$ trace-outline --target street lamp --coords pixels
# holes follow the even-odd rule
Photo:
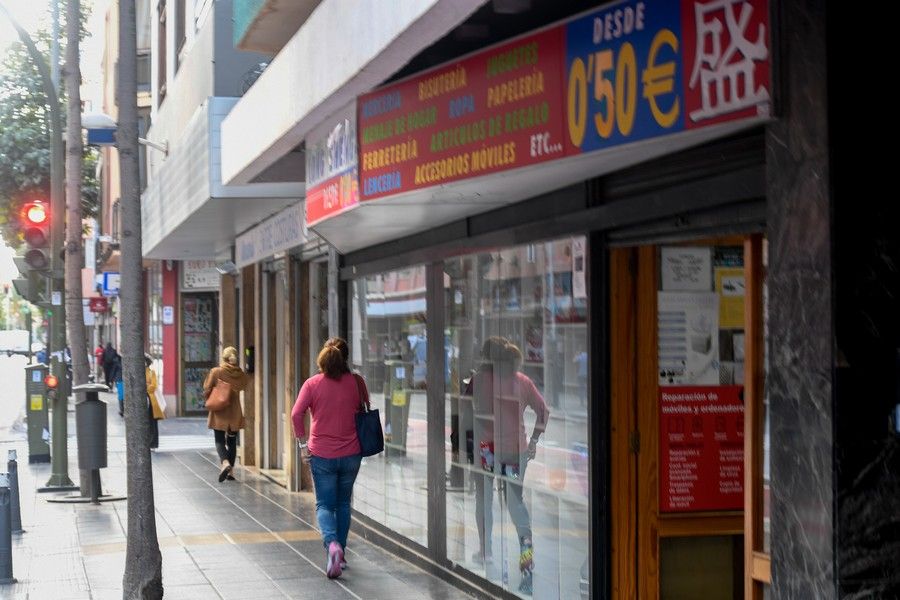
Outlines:
[[[88,143],[90,145],[102,146],[106,145],[113,146],[116,144],[115,135],[117,128],[117,122],[110,116],[101,112],[87,113],[82,115],[82,128],[87,131]],[[157,150],[168,156],[168,141],[160,143],[143,138],[138,138],[139,143]]]

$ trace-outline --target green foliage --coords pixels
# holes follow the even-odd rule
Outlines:
[[[38,70],[23,44],[18,42],[10,46],[0,65],[0,233],[7,245],[16,248],[21,244],[21,235],[17,227],[20,208],[26,202],[36,199],[49,200],[50,174],[49,110]],[[85,218],[97,215],[99,200],[99,183],[96,178],[97,150],[85,147],[82,185],[82,211]],[[46,29],[32,35],[40,51],[49,57],[50,35]],[[89,2],[82,2],[82,38],[86,35],[85,23],[89,13]],[[65,22],[60,23],[60,56],[65,56]],[[65,90],[60,90],[61,116],[65,119]],[[60,20],[65,21],[65,1],[60,0]]]

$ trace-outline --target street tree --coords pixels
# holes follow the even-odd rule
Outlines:
[[[142,247],[138,141],[136,20],[135,0],[120,0],[119,5],[119,59],[116,95],[118,104],[117,140],[120,159],[122,222],[121,249],[121,315],[123,370],[126,403],[125,410],[127,453],[127,487],[128,491],[126,565],[123,581],[123,595],[125,599],[157,600],[163,597],[161,554],[156,530],[152,472],[149,445],[150,425],[147,413],[147,396],[144,359]]]
[[[66,62],[64,71],[67,96],[66,161],[66,215],[64,277],[65,283],[65,309],[68,340],[72,355],[73,383],[77,385],[87,383],[89,372],[87,339],[83,315],[81,270],[84,263],[84,249],[82,231],[82,206],[81,199],[82,185],[83,149],[81,125],[81,97],[80,42],[81,0],[68,0],[66,16]],[[82,487],[86,481],[82,478]]]
[[[32,57],[20,41],[10,45],[0,63],[0,234],[8,246],[15,249],[22,244],[21,234],[17,225],[22,205],[33,199],[49,199],[50,181],[50,119],[49,110],[40,75]],[[97,150],[86,146],[83,150],[84,167],[82,171],[81,196],[82,216],[88,218],[96,216],[98,208],[99,184],[96,178]],[[43,28],[33,36],[38,49],[47,57],[50,53],[51,34]],[[86,35],[85,20],[89,11],[87,7],[82,11],[80,33],[82,40]],[[59,90],[64,100],[65,90]],[[65,39],[59,42],[65,46]]]

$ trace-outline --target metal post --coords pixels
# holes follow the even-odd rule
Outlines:
[[[25,320],[26,328],[28,332],[28,365],[32,364],[33,358],[32,348],[33,344],[33,323],[32,316],[30,310],[26,308],[25,316]]]
[[[101,485],[100,470],[95,468],[90,471],[90,473],[91,503],[100,505],[100,501],[99,499],[102,494]]]
[[[0,585],[15,583],[16,581],[13,576],[12,553],[12,544],[10,522],[10,498],[9,479],[8,475],[4,473],[0,473]]]
[[[17,462],[17,453],[15,449],[8,450],[8,467],[10,498],[10,528],[13,533],[23,533],[21,520],[20,499]]]

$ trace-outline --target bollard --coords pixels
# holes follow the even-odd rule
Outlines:
[[[10,497],[10,525],[12,533],[23,533],[21,520],[20,497],[17,462],[17,453],[15,449],[8,450],[8,466]]]
[[[0,585],[14,583],[16,581],[13,576],[12,559],[12,541],[10,523],[10,501],[9,478],[7,473],[0,473]]]

